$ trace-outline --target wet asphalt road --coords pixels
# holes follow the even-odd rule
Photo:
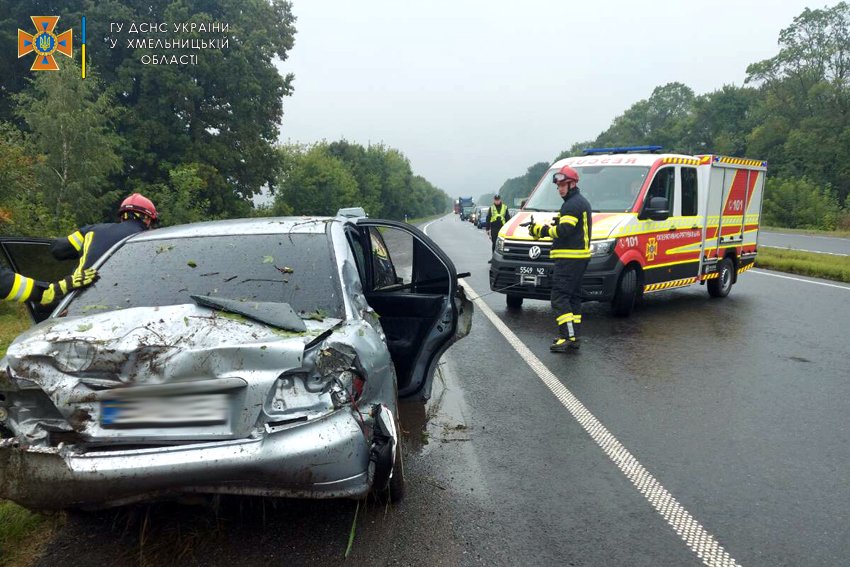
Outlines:
[[[712,300],[701,286],[654,295],[629,319],[613,319],[606,305],[585,304],[585,344],[578,355],[558,355],[547,352],[555,328],[548,302],[527,301],[521,310],[507,310],[501,294],[483,295],[482,300],[531,352],[740,565],[845,565],[850,557],[847,518],[850,508],[850,439],[847,329],[850,316],[850,287],[752,270],[743,275],[726,300]],[[321,502],[226,498],[217,507],[159,504],[71,519],[39,564],[46,566],[73,559],[74,565],[336,565],[697,565],[704,564],[544,384],[533,369],[477,306],[471,334],[446,353],[431,403],[403,408],[408,494],[402,504],[385,508],[372,503],[361,505],[351,557],[342,561],[357,505],[350,501]],[[450,254],[474,294],[487,294],[489,243],[483,232],[451,215],[428,225],[427,232]]]
[[[522,341],[719,543],[740,565],[844,565],[850,562],[846,517],[850,508],[848,415],[850,404],[847,364],[850,346],[845,333],[850,312],[850,287],[756,270],[743,274],[728,299],[712,300],[701,286],[652,295],[630,319],[613,319],[606,305],[586,304],[584,312],[586,340],[579,356],[551,355],[547,347],[555,328],[548,302],[530,301],[519,311],[508,311],[500,294],[486,295],[482,298]],[[471,338],[459,343],[448,356],[456,366],[473,424],[497,428],[505,436],[488,446],[484,438],[473,441],[484,490],[503,501],[504,557],[524,558],[535,564],[558,562],[592,565],[682,565],[702,563],[579,426],[488,321],[476,313]],[[473,227],[448,216],[427,228],[430,235],[451,253],[459,271],[472,271],[469,282],[476,293],[488,293],[486,237]],[[525,526],[525,531],[505,529],[512,525]]]
[[[798,250],[844,255],[850,256],[850,238],[842,238],[777,232],[771,231],[760,231],[759,236],[759,241],[760,245],[773,247],[788,248]]]

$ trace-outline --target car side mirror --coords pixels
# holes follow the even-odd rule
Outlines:
[[[652,197],[644,208],[642,212],[638,217],[639,220],[649,219],[658,221],[665,220],[670,216],[669,205],[667,198],[663,197]]]
[[[520,207],[521,209],[525,207],[527,200],[528,199],[523,199],[521,202]]]

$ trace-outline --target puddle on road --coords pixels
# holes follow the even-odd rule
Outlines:
[[[444,363],[441,363],[435,374],[431,399],[425,404],[418,402],[400,402],[399,411],[403,440],[407,449],[412,453],[426,455],[435,444],[470,441],[471,432],[464,416],[462,395],[450,372],[444,371]]]

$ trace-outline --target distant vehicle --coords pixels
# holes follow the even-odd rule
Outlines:
[[[472,197],[458,197],[458,204],[460,212],[460,220],[469,220],[469,216],[474,208],[474,202]]]
[[[478,207],[478,215],[476,219],[475,224],[479,229],[485,228],[487,223],[488,207]]]
[[[660,154],[658,146],[630,148],[607,148],[584,151],[589,155],[565,158],[552,164],[524,205],[500,230],[490,270],[490,290],[507,290],[507,306],[520,307],[524,298],[549,299],[551,291],[551,239],[532,240],[526,223],[552,224],[563,201],[552,183],[553,174],[566,164],[579,172],[581,190],[593,207],[592,234],[584,235],[591,259],[582,282],[581,293],[584,300],[611,301],[614,315],[627,316],[643,294],[703,283],[712,297],[726,297],[740,274],[754,266],[767,165],[765,161],[715,155]]]
[[[365,211],[363,207],[350,207],[346,208],[342,208],[337,211],[337,216],[343,217],[354,218],[368,218],[368,215]]]

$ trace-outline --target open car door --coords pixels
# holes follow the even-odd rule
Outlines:
[[[359,219],[356,223],[367,254],[364,287],[367,301],[378,314],[396,370],[400,398],[417,398],[424,401],[430,398],[434,372],[442,353],[454,342],[467,335],[470,329],[473,308],[457,281],[458,277],[455,267],[451,260],[431,239],[418,229],[406,223],[374,219]]]
[[[50,283],[54,282],[74,272],[79,260],[56,260],[48,250],[53,239],[18,237],[1,237],[0,242],[0,251],[7,266],[21,275]],[[41,322],[51,314],[55,305],[47,306],[42,306],[32,301],[27,301],[26,304],[30,315],[34,322]]]

